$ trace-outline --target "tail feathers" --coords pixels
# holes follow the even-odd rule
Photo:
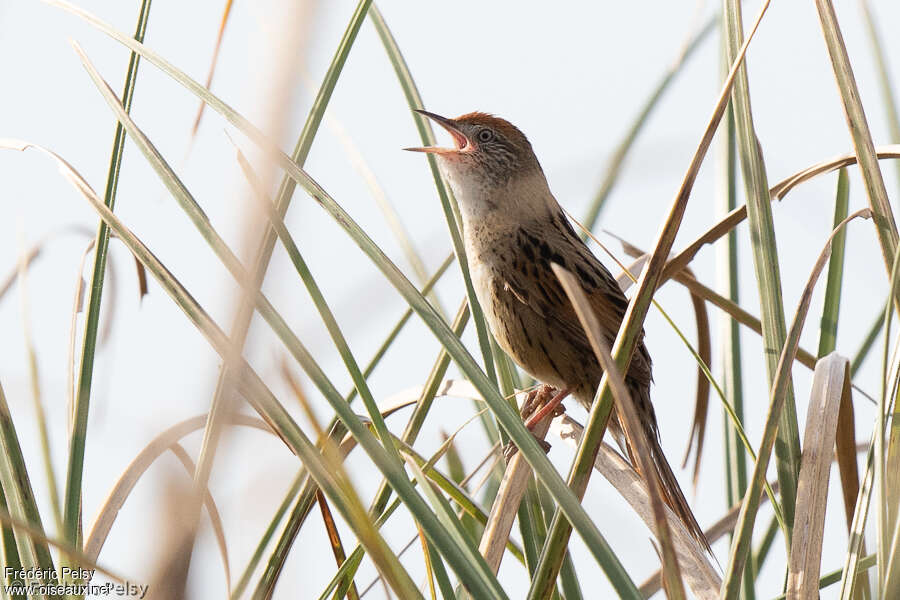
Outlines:
[[[665,502],[679,517],[689,532],[707,551],[711,553],[711,548],[702,529],[698,523],[664,454],[659,442],[658,437],[647,432],[651,447],[651,451],[657,477],[660,482]]]
[[[619,439],[624,438],[626,451],[633,466],[645,479],[649,476],[655,476],[660,484],[665,502],[680,519],[687,530],[707,551],[711,553],[711,548],[686,499],[659,442],[657,425],[647,386],[631,386],[632,397],[640,414],[645,435],[650,445],[649,451],[656,471],[652,474],[643,473],[634,452],[642,450],[635,447],[634,442],[626,435],[621,435]],[[619,432],[624,433],[624,429],[617,423]]]

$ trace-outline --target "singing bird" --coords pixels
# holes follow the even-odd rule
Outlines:
[[[462,218],[466,254],[476,295],[495,340],[518,365],[536,379],[560,390],[559,399],[570,393],[589,410],[603,373],[572,305],[550,267],[555,262],[574,274],[588,297],[611,347],[629,303],[612,275],[579,238],[552,193],[528,138],[512,123],[484,112],[472,112],[452,120],[423,110],[416,111],[437,123],[452,136],[454,147],[424,147],[407,149],[434,155],[458,202]],[[638,471],[637,453],[649,452],[657,473],[641,475],[658,477],[667,502],[698,541],[708,545],[660,446],[656,416],[650,398],[651,360],[642,335],[625,378],[651,447],[641,449],[625,438],[626,449]],[[623,429],[613,413],[610,424],[621,440]]]

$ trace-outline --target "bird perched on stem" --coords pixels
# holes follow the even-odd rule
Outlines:
[[[494,338],[509,356],[534,378],[560,390],[553,401],[557,404],[570,393],[589,410],[603,373],[572,306],[550,266],[555,262],[575,275],[587,295],[611,347],[629,303],[615,279],[576,234],[553,194],[526,135],[506,120],[478,111],[453,119],[418,110],[450,133],[455,146],[447,148],[431,147],[407,149],[434,155],[458,202],[462,218],[466,253],[475,292]],[[639,449],[627,438],[624,443],[636,469],[636,453],[649,451],[657,472],[641,474],[645,477],[658,477],[667,503],[682,520],[689,531],[706,547],[706,540],[684,496],[659,443],[657,422],[650,398],[651,359],[642,339],[632,358],[625,379],[651,446]],[[610,423],[621,440],[623,429],[613,414]]]

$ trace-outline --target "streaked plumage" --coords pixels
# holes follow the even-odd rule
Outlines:
[[[629,303],[610,273],[579,238],[550,191],[545,177],[527,138],[510,122],[478,111],[450,120],[425,112],[453,135],[456,147],[419,149],[434,153],[451,186],[462,213],[466,252],[477,296],[491,330],[499,345],[526,371],[536,379],[562,390],[567,388],[582,405],[589,408],[603,373],[570,302],[549,266],[556,262],[577,276],[592,305],[610,346],[613,342]],[[628,454],[649,451],[669,504],[699,540],[706,542],[659,444],[657,423],[649,392],[652,377],[650,355],[641,339],[625,377],[650,442],[651,448],[636,448],[628,441]],[[621,433],[615,417],[610,424]]]

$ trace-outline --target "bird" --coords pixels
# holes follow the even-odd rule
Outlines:
[[[572,305],[551,268],[554,262],[573,274],[589,298],[609,347],[613,344],[629,303],[614,277],[576,233],[553,194],[530,142],[518,127],[504,119],[485,112],[471,112],[452,119],[423,110],[415,110],[448,131],[453,141],[453,147],[428,146],[405,149],[433,155],[459,206],[466,255],[474,291],[489,328],[498,345],[531,377],[559,390],[555,403],[570,394],[589,411],[603,372]],[[628,454],[635,469],[640,471],[636,453],[649,451],[656,473],[641,473],[642,477],[657,477],[666,501],[690,533],[708,549],[709,545],[660,446],[658,425],[650,395],[652,364],[642,333],[624,379],[651,447],[642,449],[627,438],[614,410],[609,426]]]

